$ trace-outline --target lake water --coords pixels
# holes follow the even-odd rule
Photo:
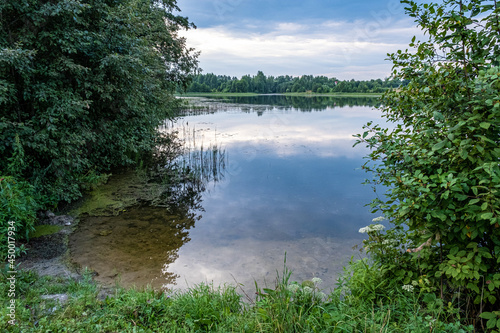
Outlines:
[[[213,99],[199,98],[195,102],[209,107],[210,112],[194,112],[167,126],[165,130],[178,130],[194,151],[217,147],[216,170],[206,177],[203,188],[197,192],[188,189],[182,201],[191,203],[178,209],[151,207],[135,207],[117,216],[85,218],[69,242],[74,261],[83,266],[89,266],[98,273],[97,279],[109,284],[117,278],[125,286],[150,284],[158,288],[185,288],[201,282],[239,284],[249,294],[255,293],[254,280],[261,286],[273,286],[277,272],[281,273],[286,253],[286,265],[293,271],[292,280],[301,281],[315,277],[321,278],[326,291],[333,288],[339,273],[352,256],[358,257],[360,251],[351,249],[362,242],[363,235],[358,233],[359,228],[369,225],[374,216],[365,205],[375,197],[371,187],[361,184],[368,175],[360,169],[368,150],[361,146],[352,147],[355,141],[352,135],[362,132],[362,126],[369,121],[383,122],[373,100],[271,96]]]

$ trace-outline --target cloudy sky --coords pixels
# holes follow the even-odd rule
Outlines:
[[[343,79],[354,79],[363,80],[389,77],[392,65],[386,59],[388,53],[407,48],[412,37],[423,35],[412,19],[405,15],[403,5],[397,0],[299,0],[177,0],[182,15],[188,17],[198,28],[181,34],[187,38],[189,46],[201,51],[200,65],[204,73],[213,73],[240,77],[246,74],[255,75],[260,69],[267,75],[322,75]]]

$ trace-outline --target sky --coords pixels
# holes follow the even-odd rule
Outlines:
[[[240,77],[247,74],[254,76],[260,70],[269,76],[290,75],[294,76],[307,75],[334,77],[343,80],[354,80],[384,79],[390,75],[392,64],[387,58],[386,54],[406,49],[413,36],[423,36],[413,19],[405,15],[404,6],[397,0],[265,0],[178,0],[177,4],[181,10],[180,15],[188,17],[198,28],[180,33],[187,39],[187,45],[201,52],[199,59],[203,73],[210,73]]]

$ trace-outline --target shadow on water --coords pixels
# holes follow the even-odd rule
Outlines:
[[[201,216],[194,212],[186,213],[186,208],[178,210],[176,206],[172,211],[161,207],[145,206],[146,207],[137,206],[129,209],[116,216],[106,217],[88,217],[81,222],[81,226],[70,239],[70,246],[73,260],[82,267],[87,267],[97,273],[96,280],[106,285],[113,285],[117,280],[123,287],[138,286],[145,286],[149,284],[155,288],[160,288],[165,284],[175,284],[175,280],[178,276],[165,270],[165,266],[175,261],[178,257],[178,251],[185,244],[190,241],[189,230],[194,227],[195,223]]]

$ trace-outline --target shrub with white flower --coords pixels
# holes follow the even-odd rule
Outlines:
[[[372,258],[382,263],[388,263],[397,264],[404,254],[404,250],[403,249],[408,247],[407,245],[408,239],[404,230],[400,228],[392,228],[385,231],[385,226],[381,224],[371,224],[358,230],[359,232],[368,235],[368,239],[363,240],[364,250],[371,255]],[[387,219],[383,216],[372,219],[372,222],[380,222]]]

